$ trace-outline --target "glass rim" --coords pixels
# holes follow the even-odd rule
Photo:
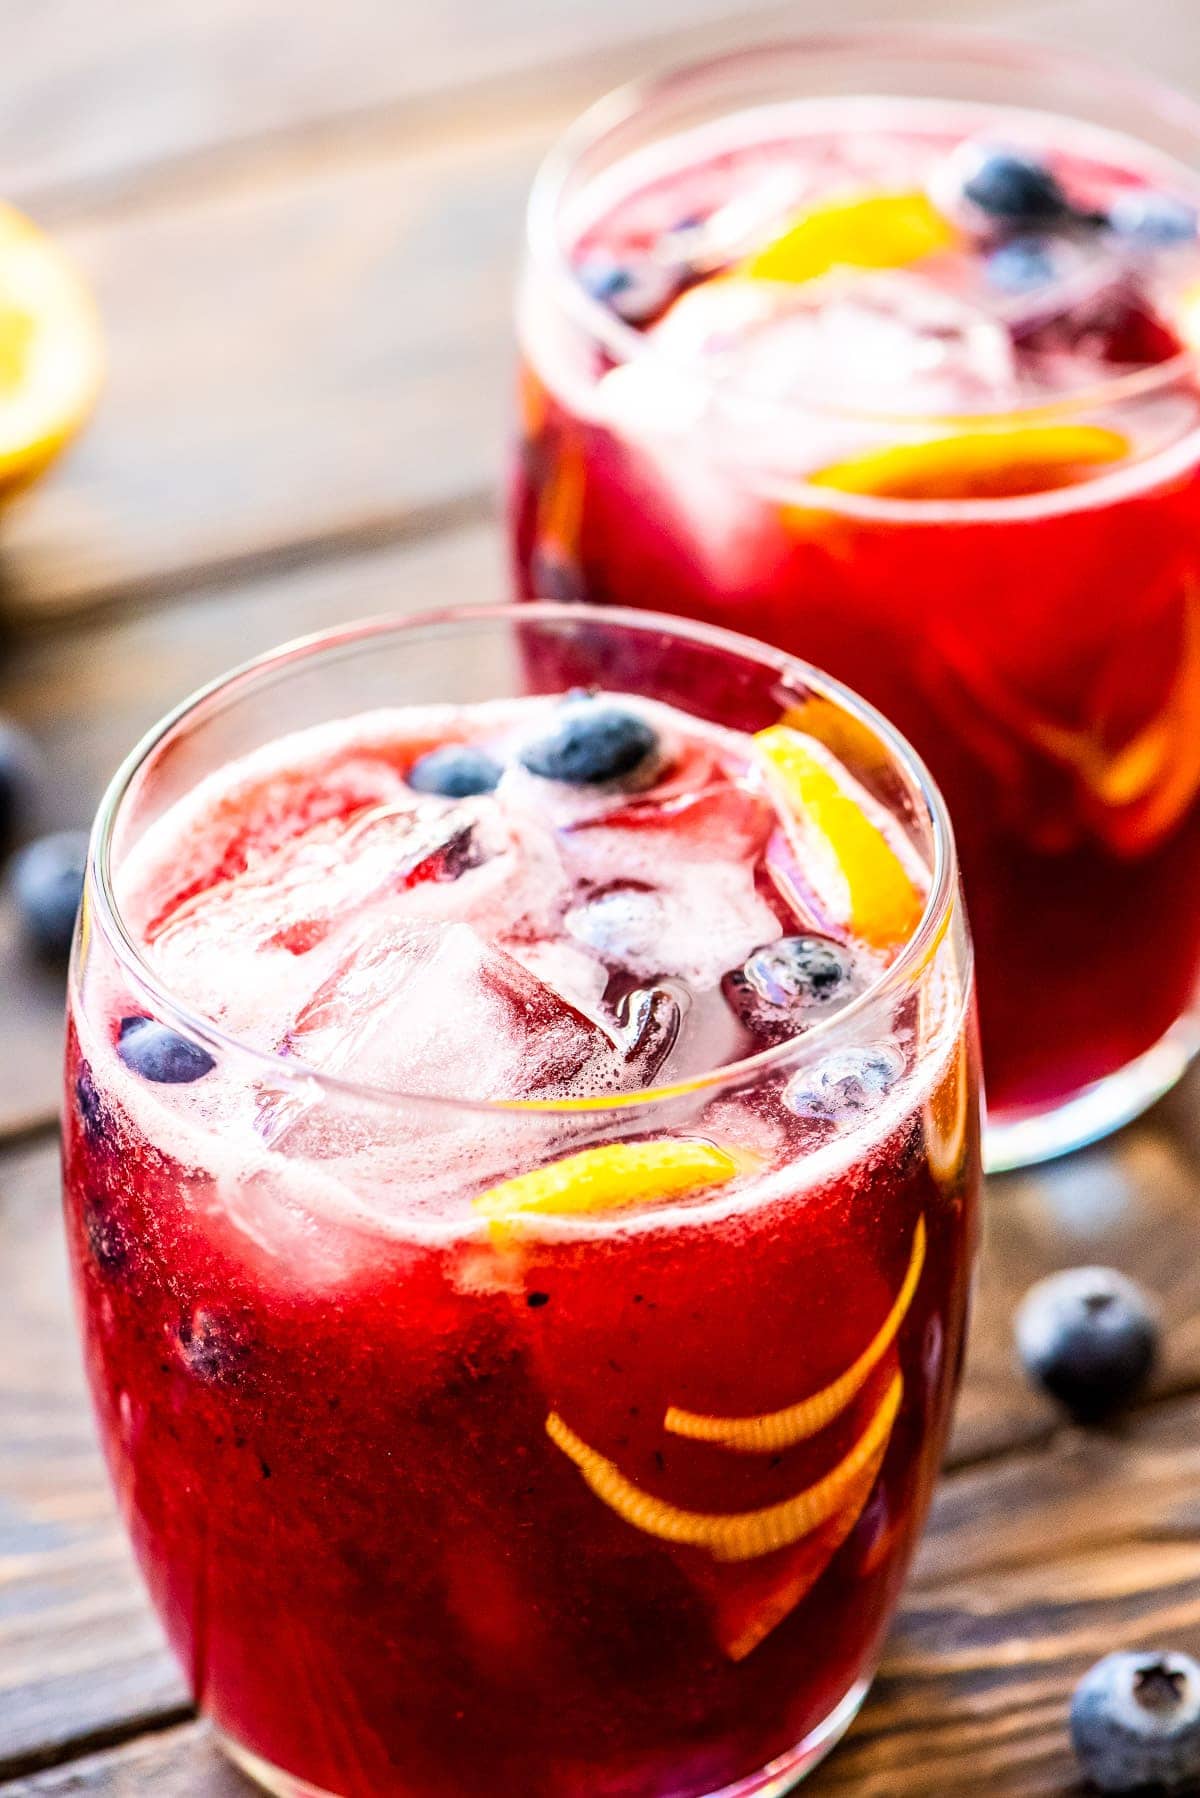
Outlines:
[[[538,167],[528,198],[525,219],[525,248],[530,268],[549,283],[567,315],[601,345],[619,367],[641,360],[698,379],[695,368],[667,357],[640,332],[588,292],[577,275],[560,237],[559,216],[564,195],[580,159],[636,116],[707,76],[823,54],[873,53],[900,61],[969,61],[1015,72],[1038,69],[1086,76],[1092,88],[1140,105],[1149,117],[1166,118],[1193,137],[1200,157],[1200,105],[1179,89],[1149,76],[1130,75],[1113,60],[965,27],[894,29],[865,25],[830,31],[799,32],[680,62],[665,71],[624,82],[594,101],[558,136]],[[801,412],[840,420],[910,428],[932,425],[988,430],[1008,423],[1062,417],[1162,391],[1194,376],[1200,357],[1186,346],[1164,362],[1137,369],[1051,399],[1040,397],[979,413],[898,413],[876,408],[812,402],[797,404],[725,395],[749,419]],[[891,503],[908,510],[943,506],[943,502],[908,500]],[[1002,499],[962,503],[1002,509],[1013,502]],[[1170,452],[1174,445],[1145,457],[1149,464]],[[808,490],[809,484],[799,475],[796,490]],[[831,502],[843,497],[820,489]]]
[[[637,1111],[745,1081],[773,1068],[809,1060],[809,1048],[842,1040],[852,1027],[878,1016],[894,993],[914,985],[933,960],[959,904],[957,851],[946,804],[925,763],[902,734],[878,710],[842,683],[804,660],[741,633],[649,611],[548,602],[516,602],[375,615],[294,638],[213,678],[179,702],[140,738],[113,775],[100,802],[90,836],[82,919],[94,924],[139,996],[151,1005],[154,1018],[226,1059],[247,1061],[275,1084],[317,1086],[335,1098],[392,1110],[415,1106],[498,1116],[569,1116]],[[208,722],[239,697],[309,659],[354,648],[373,639],[522,623],[577,624],[582,621],[606,627],[669,635],[751,660],[781,681],[796,682],[866,725],[904,773],[912,795],[924,808],[934,847],[929,888],[919,922],[890,965],[848,1004],[785,1042],[679,1082],[641,1088],[628,1093],[563,1100],[520,1099],[474,1100],[447,1093],[400,1092],[340,1078],[240,1039],[171,992],[126,924],[114,886],[112,860],[115,832],[138,780],[157,753],[188,728]]]

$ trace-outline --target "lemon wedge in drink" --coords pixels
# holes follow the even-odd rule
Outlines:
[[[103,364],[100,327],[94,303],[80,276],[51,240],[16,210],[0,203],[0,499],[37,477],[81,427],[92,407],[99,388]]]
[[[813,280],[839,267],[882,269],[905,266],[954,245],[958,234],[922,192],[870,193],[818,206],[800,216],[776,238],[748,257],[737,272],[759,280],[792,283]]]
[[[867,452],[807,476],[809,485],[848,493],[903,500],[954,501],[1011,497],[1060,489],[1086,479],[1099,468],[1119,462],[1129,453],[1128,440],[1120,433],[1099,426],[1023,424],[984,430],[969,430]]]
[[[490,1188],[474,1199],[474,1210],[498,1225],[531,1214],[564,1216],[606,1212],[696,1191],[730,1181],[744,1164],[733,1154],[706,1141],[667,1139],[613,1143],[581,1151]]]
[[[905,940],[916,927],[923,909],[923,895],[876,815],[879,810],[849,773],[819,741],[787,726],[777,725],[755,735],[755,753],[767,785],[797,843],[805,874],[836,921],[874,947],[890,948]]]

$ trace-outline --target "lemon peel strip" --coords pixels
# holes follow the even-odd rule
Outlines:
[[[923,1216],[918,1220],[908,1268],[893,1307],[875,1337],[851,1367],[823,1389],[803,1401],[773,1413],[744,1417],[726,1417],[698,1414],[672,1406],[665,1416],[666,1431],[686,1439],[715,1444],[741,1453],[766,1454],[788,1449],[820,1432],[847,1408],[891,1347],[911,1305],[923,1271],[926,1252],[926,1230]]]
[[[890,1438],[902,1398],[903,1377],[897,1372],[863,1434],[839,1464],[813,1486],[775,1505],[745,1513],[711,1514],[680,1509],[641,1490],[610,1461],[576,1435],[555,1412],[547,1418],[546,1430],[552,1442],[576,1465],[592,1492],[627,1524],[661,1541],[708,1550],[716,1561],[732,1563],[756,1559],[792,1545],[824,1524],[841,1509],[848,1491]]]

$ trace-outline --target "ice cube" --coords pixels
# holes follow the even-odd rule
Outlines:
[[[469,924],[379,926],[348,952],[300,1012],[279,1049],[318,1071],[390,1092],[442,1094],[472,1100],[562,1096],[608,1090],[619,1081],[619,1058],[612,1039],[598,1023],[502,949],[489,946]]]
[[[658,883],[611,885],[575,907],[566,916],[567,927],[576,940],[589,946],[609,965],[642,980],[675,977],[699,992],[717,987],[728,968],[743,962],[752,951],[780,935],[779,920],[757,890],[752,867],[743,864],[715,862],[683,862],[663,873]]]
[[[684,1017],[686,995],[679,995],[665,986],[638,988],[627,994],[617,1013],[622,1027],[622,1046],[625,1062],[639,1086],[649,1086],[659,1076],[678,1040]]]
[[[726,287],[761,289],[749,305],[737,290],[720,304],[729,314],[722,322],[716,304],[723,284],[712,285],[704,319],[687,320],[684,309],[691,294],[678,301],[656,333],[668,355],[715,359],[721,384],[740,395],[777,404],[846,406],[923,414],[968,411],[991,405],[1013,384],[1014,366],[1010,334],[1001,323],[915,274],[898,271],[838,272],[804,283],[729,282]]]
[[[489,854],[478,832],[478,814],[469,801],[454,807],[439,803],[378,807],[351,823],[323,823],[262,857],[244,872],[201,891],[175,909],[157,931],[152,944],[155,963],[172,986],[217,1021],[258,1041],[274,1032],[277,1018],[294,1016],[296,996],[312,990],[323,970],[299,966],[332,936],[383,904],[394,910],[398,897],[419,887],[454,882]]]
[[[873,415],[948,415],[1003,410],[1015,400],[1016,366],[1011,334],[1002,319],[945,292],[915,274],[899,271],[838,271],[810,282],[786,284],[736,277],[713,280],[685,292],[647,335],[647,352],[604,375],[597,389],[596,410],[639,463],[639,476],[668,520],[685,533],[705,577],[729,589],[761,581],[763,568],[782,552],[774,508],[763,506],[752,482],[731,480],[728,467],[741,465],[778,481],[794,481],[894,440],[894,428]]]

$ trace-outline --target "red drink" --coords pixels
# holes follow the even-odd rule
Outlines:
[[[113,791],[98,842],[112,886],[92,881],[72,979],[65,1150],[68,1228],[94,1397],[115,1486],[152,1595],[202,1706],[240,1762],[272,1791],[360,1798],[679,1798],[783,1790],[837,1738],[865,1691],[935,1479],[961,1354],[979,1172],[970,967],[950,841],[936,795],[880,721],[820,678],[738,638],[527,608],[355,632],[273,657],[178,715]],[[617,667],[624,691],[569,696],[541,689]]]
[[[769,49],[681,73],[579,128],[547,166],[531,207],[532,255],[521,302],[523,439],[512,500],[517,581],[522,594],[655,607],[751,631],[832,669],[891,716],[929,760],[955,818],[979,954],[984,1058],[998,1164],[1049,1153],[1122,1120],[1176,1075],[1196,1042],[1192,1005],[1200,956],[1200,750],[1200,409],[1190,348],[1200,311],[1199,183],[1175,157],[1196,155],[1200,124],[1190,108],[1072,64],[1016,51],[971,51],[918,37],[908,46],[856,40]]]

